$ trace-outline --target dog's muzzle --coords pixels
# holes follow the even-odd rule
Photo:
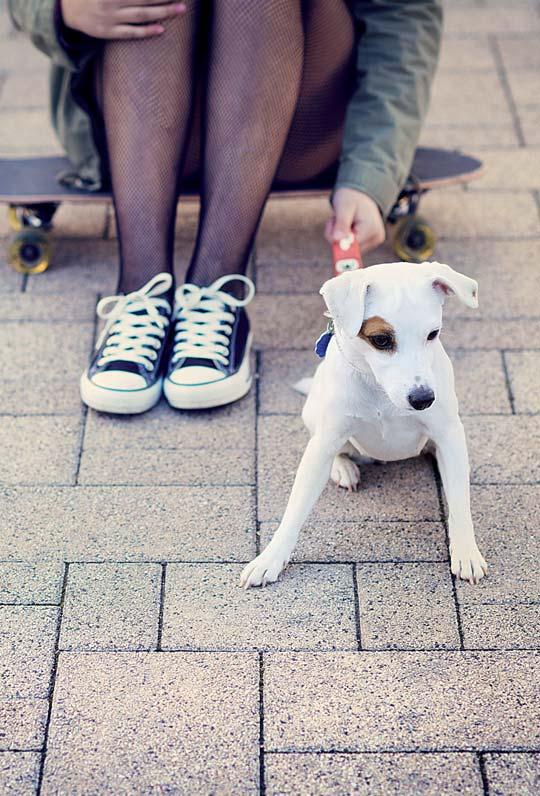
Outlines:
[[[409,403],[415,410],[423,410],[432,405],[435,399],[435,394],[431,388],[424,386],[420,386],[413,389],[407,396]]]

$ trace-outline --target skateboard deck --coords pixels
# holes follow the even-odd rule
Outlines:
[[[8,204],[8,215],[13,234],[9,247],[9,261],[12,267],[23,273],[40,273],[48,267],[51,255],[49,236],[55,210],[64,201],[77,203],[111,201],[111,194],[108,190],[90,191],[80,187],[62,185],[58,180],[59,174],[73,170],[65,157],[34,157],[18,159],[0,159],[0,203]],[[435,246],[435,234],[428,223],[417,214],[421,196],[427,191],[468,182],[481,176],[482,164],[480,160],[456,151],[423,147],[416,150],[410,175],[402,189],[388,217],[388,221],[393,228],[393,243],[396,254],[403,260],[422,260],[430,256]],[[302,187],[277,187],[271,191],[271,197],[317,196],[330,191],[333,185],[333,174],[325,178],[312,180]],[[196,187],[182,194],[180,198],[197,200]]]

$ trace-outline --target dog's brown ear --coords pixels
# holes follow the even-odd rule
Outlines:
[[[365,297],[368,285],[363,271],[348,271],[325,282],[319,291],[326,303],[330,314],[336,325],[352,338],[358,335],[364,319],[364,309]]]
[[[449,295],[456,295],[467,307],[478,308],[478,284],[475,280],[464,275],[454,270],[446,264],[435,262],[422,264],[428,267],[433,288],[442,294],[443,297]]]

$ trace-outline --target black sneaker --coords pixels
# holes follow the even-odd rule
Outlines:
[[[182,409],[198,409],[215,407],[233,402],[241,398],[249,391],[251,384],[250,356],[251,338],[249,321],[244,308],[253,298],[255,289],[251,280],[244,276],[235,274],[222,277],[206,288],[187,283],[178,288],[175,295],[174,326],[174,339],[172,343],[167,374],[164,383],[164,393],[171,406]],[[245,299],[239,299],[222,290],[225,284],[240,280],[248,287]]]
[[[162,296],[172,288],[172,276],[166,272],[155,276],[141,289],[125,295],[112,296],[101,299],[97,307],[97,315],[106,321],[106,325],[98,341],[90,365],[81,377],[80,386],[82,400],[88,406],[99,411],[122,414],[137,414],[148,410],[158,402],[162,393],[164,357],[163,353],[171,318],[171,304]]]

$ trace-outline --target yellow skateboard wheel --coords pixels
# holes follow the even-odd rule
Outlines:
[[[397,221],[393,233],[393,246],[395,254],[402,260],[408,262],[421,262],[429,258],[434,253],[436,242],[436,237],[434,231],[422,217],[418,216],[405,216]]]
[[[50,244],[46,233],[40,230],[24,229],[15,234],[12,239],[8,252],[8,261],[11,267],[16,271],[20,273],[30,275],[42,273],[47,269],[50,263]]]
[[[22,230],[23,226],[21,219],[18,214],[16,206],[10,205],[7,210],[7,215],[9,227],[15,232]]]

